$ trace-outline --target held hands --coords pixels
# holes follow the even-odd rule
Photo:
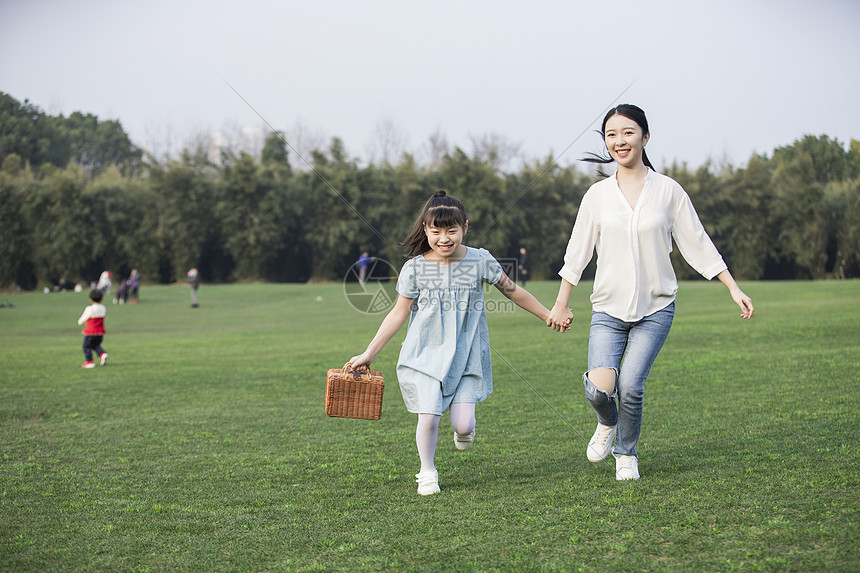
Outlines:
[[[546,321],[547,326],[558,332],[563,333],[570,329],[573,317],[573,313],[571,309],[556,302],[553,307]]]

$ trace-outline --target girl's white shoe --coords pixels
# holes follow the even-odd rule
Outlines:
[[[421,472],[415,475],[418,486],[418,494],[424,496],[435,494],[441,492],[438,483],[438,473],[435,469],[431,471],[427,471]]]

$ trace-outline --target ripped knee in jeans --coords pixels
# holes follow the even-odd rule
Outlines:
[[[582,374],[586,393],[586,395],[590,401],[601,401],[613,399],[617,393],[616,384],[618,373],[617,369],[613,368],[596,368]]]

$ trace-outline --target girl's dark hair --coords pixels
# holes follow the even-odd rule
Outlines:
[[[604,118],[600,131],[601,137],[605,140],[605,127],[609,119],[615,115],[621,115],[634,121],[639,125],[643,132],[643,137],[649,133],[648,121],[643,110],[637,106],[630,104],[621,104],[608,111]],[[592,153],[588,153],[586,157],[580,159],[584,161],[603,164],[608,164],[614,161],[609,155],[605,156]],[[643,147],[642,159],[645,165],[654,171],[656,170],[648,158]]]
[[[431,250],[424,230],[425,225],[441,228],[449,228],[458,225],[465,228],[468,218],[465,207],[459,199],[447,195],[446,190],[440,189],[427,201],[409,233],[401,246],[404,247],[406,257],[413,258]]]
[[[98,289],[93,289],[90,293],[89,297],[93,302],[98,303],[102,301],[103,297],[103,291],[102,291]]]

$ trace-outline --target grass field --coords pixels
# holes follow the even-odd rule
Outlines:
[[[345,299],[341,285],[203,285],[200,309],[191,309],[187,287],[144,286],[140,305],[108,306],[107,366],[82,371],[81,334],[75,322],[88,301],[85,293],[0,295],[15,308],[0,308],[0,565],[3,570],[266,571],[858,571],[860,560],[860,451],[860,281],[750,283],[742,285],[757,305],[753,321],[742,321],[722,285],[697,281],[681,285],[674,328],[649,377],[640,450],[641,481],[616,483],[612,461],[590,464],[584,453],[596,419],[584,397],[580,373],[585,369],[589,284],[574,290],[575,327],[565,335],[556,334],[524,311],[489,313],[496,391],[478,409],[478,440],[468,452],[455,451],[445,417],[436,460],[443,493],[422,499],[415,491],[414,417],[403,408],[394,371],[402,331],[373,364],[388,380],[381,421],[330,419],[323,414],[324,372],[363,350],[382,318],[356,312]],[[530,283],[529,287],[545,304],[555,299],[556,283]]]

